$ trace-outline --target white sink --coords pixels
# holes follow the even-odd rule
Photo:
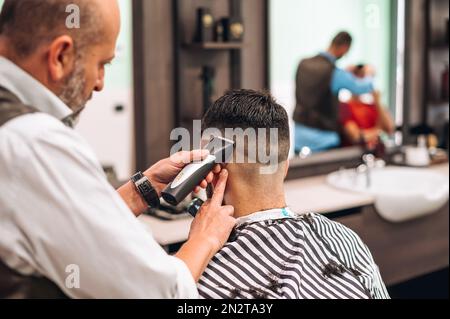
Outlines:
[[[434,172],[426,169],[421,169],[390,167],[384,168],[376,168],[371,171],[371,186],[367,188],[367,178],[365,174],[359,174],[354,170],[345,170],[330,174],[327,179],[328,183],[332,186],[342,190],[346,190],[354,192],[359,192],[372,195],[375,199],[375,206],[379,214],[385,219],[391,222],[402,222],[437,212],[441,208],[449,201],[449,177]]]

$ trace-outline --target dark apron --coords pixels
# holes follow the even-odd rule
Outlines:
[[[59,287],[58,287],[51,281],[42,277],[26,276],[22,275],[10,268],[0,259],[0,299],[63,299],[67,298]],[[10,121],[20,116],[35,113],[38,111],[32,107],[24,105],[17,97],[7,90],[0,86],[0,127]]]

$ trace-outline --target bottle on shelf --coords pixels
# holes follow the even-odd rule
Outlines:
[[[244,35],[244,25],[242,21],[239,17],[222,17],[216,29],[216,34],[218,30],[222,32],[221,37],[224,42],[242,42]],[[219,35],[217,33],[216,38],[219,38]]]
[[[194,38],[194,42],[199,43],[203,43],[212,42],[214,39],[214,18],[211,13],[209,8],[202,7],[197,9],[197,28],[196,33]]]

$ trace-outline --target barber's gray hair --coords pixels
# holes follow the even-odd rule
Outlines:
[[[74,40],[77,50],[81,50],[89,44],[98,43],[102,33],[102,27],[98,20],[98,15],[95,1],[89,0],[5,0],[0,16],[0,36],[5,37],[16,55],[20,57],[27,57],[43,44],[49,43],[59,36],[64,35],[70,35]],[[68,15],[67,8],[74,5],[79,8],[80,16],[80,28],[67,28],[66,23]]]

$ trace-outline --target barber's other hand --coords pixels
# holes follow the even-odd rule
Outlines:
[[[381,106],[381,92],[377,90],[375,90],[372,94],[374,98],[374,101],[377,106]]]
[[[356,65],[348,65],[345,69],[346,71],[353,74],[354,73],[356,69]]]
[[[365,65],[364,68],[364,73],[365,77],[372,77],[372,78],[376,76],[376,70],[374,66],[370,65]]]
[[[211,244],[211,257],[221,249],[228,239],[232,231],[236,224],[236,219],[233,217],[234,213],[234,208],[231,206],[223,206],[224,195],[228,178],[228,171],[224,169],[221,172],[216,185],[214,189],[214,193],[211,199],[204,203],[192,224],[189,238],[195,241],[198,240]]]
[[[205,159],[209,154],[209,152],[205,150],[196,150],[189,152],[180,152],[173,155],[169,158],[160,161],[153,166],[144,173],[148,178],[158,193],[159,194],[171,183],[187,164]],[[220,165],[217,165],[211,173],[200,184],[194,191],[199,191],[199,188],[206,188],[208,184],[212,182],[214,178],[214,174],[220,173],[221,169]]]

